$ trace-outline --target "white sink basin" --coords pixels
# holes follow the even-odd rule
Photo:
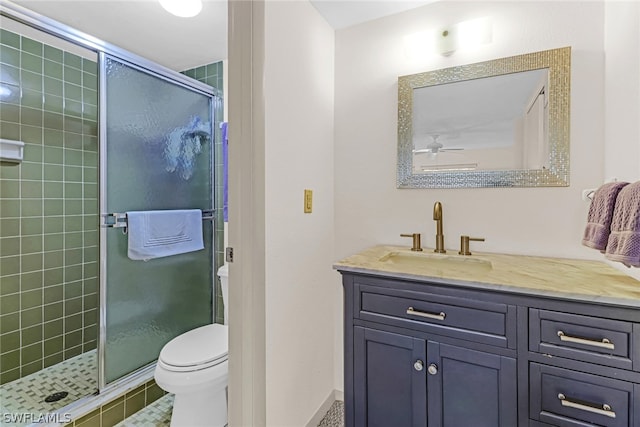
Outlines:
[[[478,273],[488,271],[492,269],[492,265],[490,261],[476,256],[469,256],[441,254],[430,252],[414,252],[392,251],[381,257],[379,261],[395,266],[406,268],[408,273],[412,270],[427,271],[441,271],[445,270],[459,272]]]

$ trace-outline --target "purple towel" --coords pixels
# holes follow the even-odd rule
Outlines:
[[[609,237],[605,255],[606,258],[613,261],[618,261],[628,266],[632,266],[636,267],[640,266],[640,181],[624,187],[620,192],[617,199],[611,224],[611,233]]]
[[[602,185],[595,192],[589,210],[586,226],[582,243],[584,245],[604,252],[609,238],[612,219],[614,214],[614,208],[616,204],[616,198],[623,187],[627,186],[628,182],[613,182]]]
[[[222,145],[223,179],[223,221],[228,223],[228,122],[222,122],[220,126],[221,128]]]

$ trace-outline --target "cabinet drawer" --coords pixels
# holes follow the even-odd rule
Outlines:
[[[382,291],[373,287],[361,286],[358,293],[357,304],[360,319],[386,323],[396,326],[428,332],[445,334],[449,336],[506,347],[510,344],[515,345],[515,308],[507,305],[460,298],[407,291],[387,290]]]
[[[635,426],[634,418],[637,418],[638,404],[634,403],[638,398],[638,386],[628,382],[608,378],[535,363],[530,363],[530,418],[539,421],[559,426],[582,426],[594,424],[599,426],[612,427],[630,427]]]
[[[543,353],[615,367],[626,369],[632,369],[634,364],[634,324],[628,322],[541,310],[530,309],[530,350]]]

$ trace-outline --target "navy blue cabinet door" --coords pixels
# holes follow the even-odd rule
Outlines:
[[[470,349],[428,341],[427,346],[428,376],[427,380],[429,427],[458,427],[462,426],[485,427],[513,427],[517,425],[517,404],[516,359]]]
[[[354,403],[355,427],[427,427],[426,400],[426,344],[424,340],[403,335],[354,326]]]

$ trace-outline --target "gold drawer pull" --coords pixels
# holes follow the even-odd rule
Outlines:
[[[562,406],[576,409],[597,414],[606,416],[612,418],[616,418],[616,412],[612,411],[611,406],[607,404],[597,405],[591,406],[569,400],[567,398],[563,393],[558,393],[558,398],[561,402]]]
[[[419,316],[422,317],[437,320],[441,320],[441,321],[445,319],[446,315],[443,311],[438,314],[423,312],[414,310],[414,307],[410,307],[406,310],[406,314],[411,315]]]
[[[565,342],[569,342],[578,344],[587,345],[612,350],[616,349],[615,348],[614,344],[604,337],[601,341],[598,341],[576,337],[565,335],[563,331],[559,330],[557,334],[561,341]]]

